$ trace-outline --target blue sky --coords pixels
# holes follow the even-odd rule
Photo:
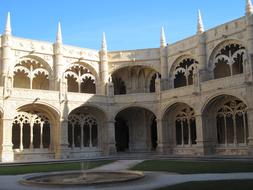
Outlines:
[[[48,41],[54,42],[58,21],[61,21],[62,26],[63,40],[65,44],[95,49],[99,49],[101,44],[102,32],[106,32],[107,44],[109,50],[122,50],[131,49],[154,48],[159,47],[160,27],[164,26],[168,43],[172,43],[196,34],[197,10],[201,9],[205,30],[245,15],[245,0],[147,0],[51,0],[0,0],[0,30],[3,31],[7,12],[11,11],[11,18],[13,35],[26,38]]]

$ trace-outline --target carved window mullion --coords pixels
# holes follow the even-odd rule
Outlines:
[[[232,113],[233,123],[233,131],[234,133],[233,142],[235,146],[237,143],[237,137],[236,124],[236,112],[234,112]]]
[[[246,122],[246,114],[243,110],[242,114],[243,118],[243,124],[244,138],[244,144],[247,144],[247,135]]]

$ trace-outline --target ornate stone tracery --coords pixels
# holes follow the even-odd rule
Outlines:
[[[82,65],[76,63],[74,64],[73,64],[65,71],[64,75],[68,82],[68,91],[73,92],[91,93],[95,94],[96,92],[96,79],[92,73],[87,68]]]
[[[13,147],[14,149],[18,149],[22,151],[24,149],[45,148],[49,148],[50,146],[50,121],[47,116],[41,113],[37,112],[19,112],[19,114],[14,118],[12,126],[12,137]]]
[[[196,144],[196,131],[195,116],[193,108],[187,107],[183,109],[176,115],[175,121],[176,131],[176,139],[177,145],[183,145],[181,146]]]
[[[214,73],[214,78],[220,78],[229,76],[237,74],[243,73],[243,67],[245,59],[246,53],[245,48],[238,44],[232,43],[225,46],[224,46],[220,49],[218,51],[215,56],[214,61],[214,65],[215,67],[213,71]]]
[[[93,116],[82,114],[70,114],[68,118],[68,133],[69,145],[71,148],[80,147],[81,149],[85,147],[89,147],[90,148],[99,146],[98,145],[98,126],[97,121]]]
[[[50,74],[44,64],[34,59],[25,57],[20,60],[18,64],[15,65],[14,70],[14,87],[28,88],[33,89],[49,89],[49,78]]]
[[[248,131],[247,122],[247,106],[241,101],[237,100],[233,100],[226,103],[225,103],[218,109],[216,118],[217,124],[217,138],[218,144],[224,144],[226,147],[229,144],[237,145],[238,144],[247,144],[247,136]]]
[[[175,70],[173,71],[174,87],[175,88],[181,87],[184,86],[192,85],[194,81],[193,82],[194,76],[194,70],[197,70],[197,66],[198,62],[194,59],[190,58],[186,58],[181,61],[175,66]]]

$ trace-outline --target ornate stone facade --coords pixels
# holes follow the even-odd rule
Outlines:
[[[253,14],[251,1],[247,0],[245,16],[206,31],[204,29],[200,12],[198,16],[198,25],[196,35],[172,44],[166,44],[165,35],[162,27],[160,48],[108,52],[104,33],[100,51],[81,48],[64,45],[62,40],[60,23],[55,44],[14,37],[11,33],[10,15],[8,14],[5,30],[1,37],[0,64],[1,77],[0,126],[0,153],[2,162],[10,162],[20,160],[32,160],[93,157],[97,156],[117,154],[117,152],[157,152],[157,154],[182,155],[253,155],[253,44]]]

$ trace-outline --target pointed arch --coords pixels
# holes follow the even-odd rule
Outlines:
[[[96,92],[96,88],[97,78],[96,73],[92,67],[88,66],[88,64],[72,63],[74,64],[69,65],[68,69],[65,71],[64,76],[67,80],[68,86],[68,91],[71,92],[88,93],[95,94]],[[92,71],[88,69],[90,68],[93,70]]]
[[[59,115],[58,111],[54,109],[43,104],[26,104],[18,108],[16,113],[13,119],[12,126],[12,139],[14,154],[23,154],[23,158],[28,154],[36,154],[36,150],[40,150],[46,154],[42,156],[48,156],[52,154],[53,146],[57,140],[52,137],[54,136],[59,119]]]
[[[176,88],[191,85],[193,84],[193,71],[197,69],[198,63],[198,62],[194,57],[187,55],[183,55],[176,59],[172,66],[170,70],[170,74],[171,81],[174,85],[174,88]]]
[[[14,79],[14,87],[24,88],[37,89],[41,89],[48,90],[49,88],[49,80],[52,74],[52,70],[48,63],[41,58],[36,56],[30,55],[20,58],[18,62],[14,67],[13,71]]]
[[[248,131],[247,110],[247,106],[245,102],[241,99],[235,96],[226,94],[220,94],[222,95],[213,96],[209,100],[205,105],[203,109],[204,124],[206,132],[206,139],[212,139],[214,145],[226,154],[240,154],[240,147],[247,147]],[[236,149],[235,151],[230,153],[229,150],[232,148]]]
[[[226,40],[220,43],[215,47],[210,55],[209,59],[208,66],[209,71],[212,71],[213,75],[212,78],[216,79],[217,78],[221,78],[243,73],[243,68],[246,57],[247,56],[246,49],[242,42],[238,41],[239,40],[229,39],[231,40]]]
[[[196,140],[197,134],[196,129],[195,114],[195,110],[187,104],[186,103],[178,102],[173,103],[175,104],[170,104],[170,105],[166,110],[164,113],[162,118],[163,126],[168,132],[169,130],[168,135],[172,142],[173,142],[174,146],[180,146],[185,147],[183,146],[191,147],[196,144]]]

